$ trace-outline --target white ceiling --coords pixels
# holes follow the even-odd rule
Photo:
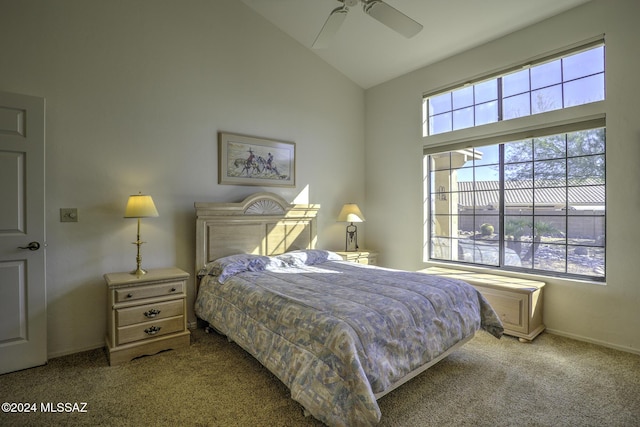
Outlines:
[[[328,49],[311,49],[312,44],[331,11],[342,4],[336,0],[241,0],[247,5],[365,89],[477,46],[560,13],[591,0],[386,0],[389,4],[423,25],[424,29],[410,40],[405,38],[364,13],[360,5],[350,8],[348,16]]]

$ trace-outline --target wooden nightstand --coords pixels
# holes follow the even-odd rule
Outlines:
[[[474,286],[488,301],[502,320],[505,334],[518,337],[521,342],[530,342],[545,329],[542,316],[543,308],[543,293],[544,282],[535,280],[512,278],[504,276],[437,267],[431,267],[419,272],[460,279]]]
[[[186,302],[187,281],[189,274],[177,268],[149,270],[145,275],[137,276],[130,273],[109,273],[104,275],[108,291],[108,304],[107,308],[108,328],[105,340],[110,366],[128,361],[139,356],[155,354],[163,350],[179,348],[190,344],[190,333],[187,329]]]
[[[377,253],[365,250],[359,250],[357,251],[336,251],[337,254],[343,257],[344,260],[361,264],[377,265]]]

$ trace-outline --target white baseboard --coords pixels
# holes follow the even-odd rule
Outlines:
[[[565,337],[606,347],[626,352],[640,355],[640,349],[618,345],[604,341],[594,339],[575,334],[567,333],[562,331],[546,328],[545,332],[556,335]]]

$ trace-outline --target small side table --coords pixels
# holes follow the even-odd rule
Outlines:
[[[144,355],[152,355],[164,350],[190,346],[190,333],[187,328],[186,303],[187,281],[189,274],[177,268],[148,270],[147,274],[138,276],[130,273],[109,273],[104,275],[108,293],[107,317],[108,325],[105,341],[110,365],[116,365]]]
[[[361,264],[377,265],[377,259],[378,253],[366,250],[359,250],[357,251],[336,251],[337,254],[341,256],[344,260]]]

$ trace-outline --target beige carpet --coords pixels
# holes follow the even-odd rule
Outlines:
[[[34,402],[39,412],[23,414],[0,413],[0,426],[79,425],[134,426],[321,426],[314,418],[305,418],[299,405],[290,399],[286,387],[241,349],[218,335],[206,335],[202,329],[193,332],[191,348],[165,352],[154,356],[141,358],[120,366],[109,367],[103,350],[89,351],[52,360],[45,366],[0,376],[0,402]],[[544,333],[531,344],[522,344],[510,336],[499,340],[481,332],[467,345],[423,374],[381,399],[382,426],[640,426],[640,356]],[[41,413],[41,404],[86,402],[86,413]]]

